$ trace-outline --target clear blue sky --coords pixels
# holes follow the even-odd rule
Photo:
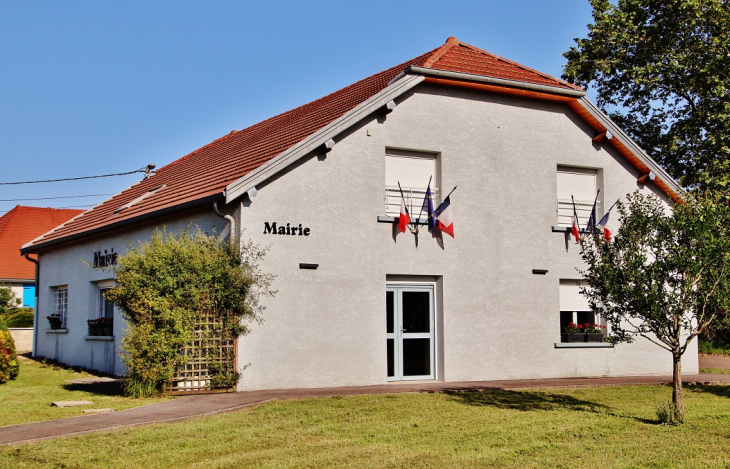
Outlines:
[[[587,0],[440,1],[280,2],[209,1],[103,2],[90,1],[46,2],[0,0],[0,182],[63,178],[130,171],[154,162],[159,168],[223,135],[320,97],[360,79],[440,46],[450,36],[559,78],[565,61],[561,54],[573,45],[573,38],[585,37],[592,13]],[[0,199],[117,193],[140,179],[138,175],[84,181],[0,187]],[[62,207],[99,203],[107,197],[38,201],[0,202],[0,215],[17,204]]]

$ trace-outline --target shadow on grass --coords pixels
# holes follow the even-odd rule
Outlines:
[[[112,396],[123,396],[123,391],[120,383],[103,383],[85,384],[69,383],[63,385],[63,389],[69,391],[81,391],[97,395]]]
[[[611,409],[604,405],[566,395],[549,393],[492,389],[487,390],[463,392],[450,391],[444,392],[455,400],[467,405],[478,406],[489,406],[504,409],[511,409],[525,411],[547,411],[565,409],[576,411],[594,412]]]
[[[700,392],[704,393],[713,394],[717,396],[722,397],[730,398],[730,385],[693,385],[689,386],[685,386],[685,389],[691,390],[693,392]]]

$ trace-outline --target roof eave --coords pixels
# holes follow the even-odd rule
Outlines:
[[[425,77],[416,75],[402,76],[399,80],[389,84],[386,88],[352,109],[334,121],[318,130],[261,166],[228,185],[225,190],[226,204],[242,196],[252,188],[293,164],[297,161],[335,137],[353,125],[385,106],[388,102],[397,98],[423,81]]]
[[[143,214],[99,227],[48,241],[30,245],[23,246],[20,250],[21,254],[30,253],[37,253],[47,248],[54,247],[74,241],[86,238],[94,237],[105,233],[145,222],[154,219],[193,209],[213,202],[223,198],[223,192],[211,195]]]
[[[578,98],[585,96],[586,92],[582,90],[575,90],[566,88],[537,84],[515,80],[504,79],[484,76],[467,73],[436,69],[412,65],[405,69],[405,74],[416,74],[426,76],[447,78],[464,81],[468,81],[509,87],[549,93]]]
[[[577,100],[585,110],[608,130],[626,146],[628,150],[664,183],[679,198],[683,199],[685,196],[685,192],[678,182],[671,176],[655,161],[635,142],[615,123],[588,98],[585,96]]]

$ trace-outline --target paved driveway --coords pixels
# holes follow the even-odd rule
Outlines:
[[[702,368],[729,369],[730,369],[730,356],[699,356],[699,366]]]

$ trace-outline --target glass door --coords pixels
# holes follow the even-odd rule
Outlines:
[[[434,379],[434,311],[433,290],[432,286],[389,286],[386,290],[387,354],[388,364],[387,363],[388,380],[405,380]]]

